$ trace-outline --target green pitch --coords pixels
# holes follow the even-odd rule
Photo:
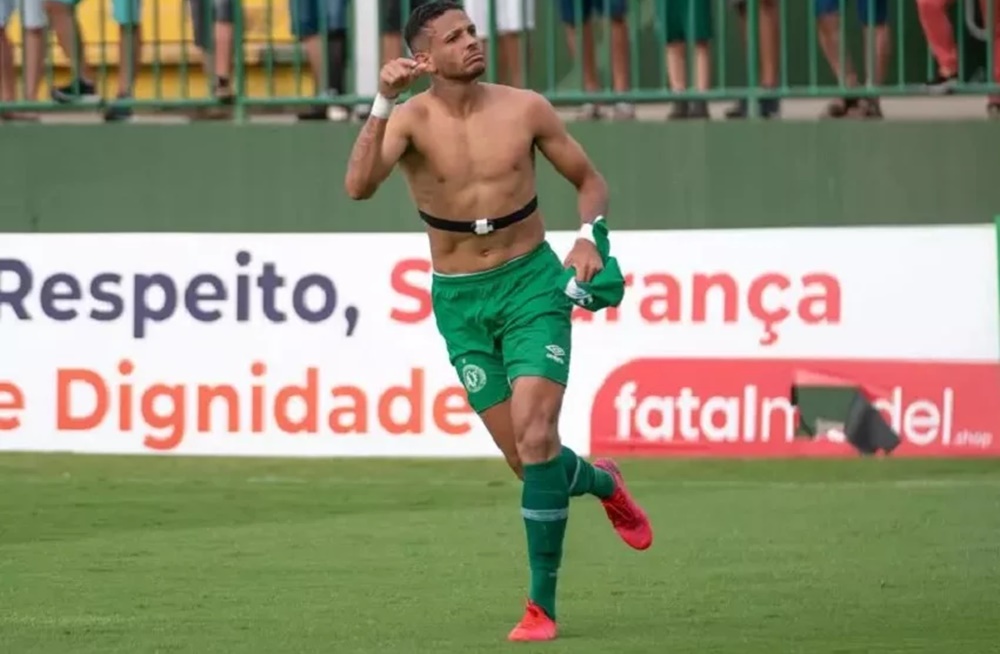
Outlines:
[[[621,462],[630,487],[649,512],[657,534],[652,550],[638,554],[621,544],[594,498],[573,500],[560,591],[561,641],[535,646],[507,644],[504,636],[521,616],[527,575],[518,487],[499,462],[337,461],[2,455],[0,459],[0,652],[130,653],[483,653],[519,650],[605,654],[644,653],[980,653],[1000,651],[1000,462],[913,461]]]

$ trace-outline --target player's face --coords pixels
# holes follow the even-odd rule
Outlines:
[[[436,74],[447,79],[462,81],[471,81],[483,74],[486,68],[485,57],[482,45],[477,35],[475,26],[464,11],[448,11],[433,22],[430,26],[430,45],[429,52]]]

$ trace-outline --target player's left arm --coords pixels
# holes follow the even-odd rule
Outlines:
[[[534,128],[534,139],[538,148],[560,174],[577,189],[579,211],[581,223],[581,230],[574,246],[564,262],[565,267],[575,267],[577,280],[589,282],[595,274],[603,268],[603,263],[594,243],[591,225],[597,218],[604,217],[608,210],[609,193],[605,179],[596,168],[582,147],[569,133],[564,122],[559,116],[550,102],[541,95],[534,94],[531,124]]]
[[[609,195],[605,179],[596,168],[580,144],[568,131],[565,123],[548,100],[542,95],[531,93],[534,97],[531,123],[534,128],[534,137],[537,147],[559,173],[577,189],[578,197],[578,208],[582,224],[592,223],[596,218],[607,215]]]

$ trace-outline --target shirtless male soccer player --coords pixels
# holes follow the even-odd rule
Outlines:
[[[642,551],[652,543],[652,530],[646,515],[628,494],[618,467],[609,459],[588,463],[560,443],[557,427],[571,355],[571,301],[557,286],[565,268],[574,267],[578,279],[588,282],[603,264],[590,234],[593,221],[606,213],[608,198],[606,183],[545,98],[533,92],[477,82],[485,69],[484,55],[473,24],[457,2],[432,1],[417,7],[410,17],[403,36],[415,58],[390,61],[381,70],[378,96],[353,148],[345,181],[346,192],[356,201],[370,198],[399,162],[423,220],[427,222],[433,270],[431,298],[436,321],[469,399],[512,469],[523,480],[521,510],[526,530],[531,587],[525,616],[508,636],[517,641],[551,640],[557,636],[555,598],[570,497],[588,494],[599,497],[614,528],[628,545]],[[578,191],[581,234],[563,263],[547,243],[536,197],[534,151],[536,147]],[[431,75],[430,89],[395,107],[395,100],[419,75]]]

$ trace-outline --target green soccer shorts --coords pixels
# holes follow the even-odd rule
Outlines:
[[[466,390],[471,407],[479,413],[510,398],[512,381],[521,376],[538,376],[566,385],[568,379],[571,351],[571,300],[558,288],[563,265],[549,244],[544,242],[531,252],[491,270],[464,275],[433,275],[431,298],[437,326],[446,343],[449,358]]]

